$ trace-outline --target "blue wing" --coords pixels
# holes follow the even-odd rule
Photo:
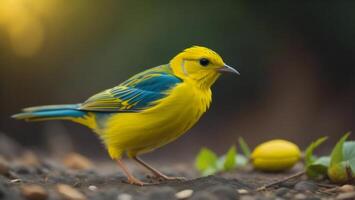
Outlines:
[[[182,80],[175,76],[168,65],[163,65],[145,71],[134,76],[116,87],[106,90],[91,97],[80,106],[80,110],[104,112],[137,112],[153,106],[157,100],[164,98],[169,90],[182,81]]]

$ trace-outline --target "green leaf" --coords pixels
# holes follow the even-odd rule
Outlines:
[[[330,157],[328,156],[323,156],[321,157],[320,157],[315,160],[310,164],[306,167],[306,171],[308,176],[316,179],[321,178],[327,175],[327,170],[329,166],[330,162]]]
[[[195,165],[198,170],[201,174],[205,174],[206,172],[204,171],[210,171],[208,172],[214,171],[211,169],[217,169],[217,156],[214,152],[207,148],[202,148],[198,154],[196,158]]]
[[[228,151],[225,157],[224,163],[223,165],[223,169],[224,171],[228,171],[234,169],[236,166],[236,158],[235,160],[236,154],[236,147],[233,145]]]
[[[235,156],[237,166],[246,166],[248,163],[248,158],[241,154],[237,154],[236,157]]]
[[[348,137],[350,133],[351,132],[348,132],[339,140],[333,149],[331,155],[330,167],[331,167],[338,164],[344,160],[343,149],[344,142],[345,142]]]
[[[212,175],[218,172],[219,170],[216,168],[210,167],[206,169],[207,170],[202,171],[201,175],[203,176],[207,176]]]
[[[251,152],[251,151],[248,145],[242,137],[239,137],[238,141],[242,151],[245,156],[245,157],[250,158]]]
[[[327,137],[322,137],[318,139],[314,142],[313,142],[306,148],[305,153],[305,164],[306,166],[311,165],[314,161],[315,163],[316,158],[313,154],[313,151],[321,144],[326,140],[327,140]]]
[[[355,141],[347,141],[344,143],[343,150],[343,154],[344,160],[349,162],[349,165],[353,174],[355,174]]]
[[[354,164],[355,160],[354,156],[355,156],[353,151],[354,146],[353,142],[345,142],[348,137],[350,133],[347,133],[341,138],[333,149],[331,154],[331,158],[330,165],[327,171],[328,172],[328,176],[331,180],[332,182],[339,183],[345,183],[351,181],[354,177],[355,174],[352,166],[355,166]]]

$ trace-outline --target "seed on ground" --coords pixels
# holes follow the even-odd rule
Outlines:
[[[181,191],[176,193],[175,196],[177,199],[186,199],[192,196],[192,195],[194,191],[190,189],[185,189],[187,190],[183,190]]]

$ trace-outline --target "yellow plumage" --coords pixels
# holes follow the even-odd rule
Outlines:
[[[107,121],[107,128],[104,129],[101,136],[105,143],[108,147],[111,157],[115,159],[120,157],[125,150],[129,156],[134,156],[141,153],[148,152],[154,149],[170,142],[177,138],[193,126],[207,109],[211,101],[211,91],[208,89],[202,90],[192,83],[187,81],[184,83],[180,84],[173,89],[169,91],[169,95],[155,106],[143,111],[139,113],[126,113],[114,115]]]
[[[106,90],[91,97],[82,104],[60,105],[32,107],[13,117],[30,121],[60,119],[70,120],[87,126],[95,131],[106,146],[111,158],[117,160],[119,164],[127,175],[130,182],[142,185],[143,183],[133,177],[128,171],[120,159],[124,153],[152,171],[156,175],[167,179],[169,178],[149,166],[138,158],[139,154],[149,152],[174,140],[189,130],[200,118],[210,105],[212,93],[210,88],[223,71],[238,73],[236,70],[226,65],[218,54],[208,48],[195,46],[187,49],[175,56],[168,64],[149,69],[134,76],[116,87]]]

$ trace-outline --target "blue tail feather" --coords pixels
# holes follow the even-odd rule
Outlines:
[[[79,104],[69,104],[67,105],[55,105],[43,106],[31,107],[23,109],[23,112],[18,114],[13,115],[12,117],[18,119],[23,119],[28,121],[43,120],[59,119],[76,118],[85,116],[87,112],[79,110]]]

